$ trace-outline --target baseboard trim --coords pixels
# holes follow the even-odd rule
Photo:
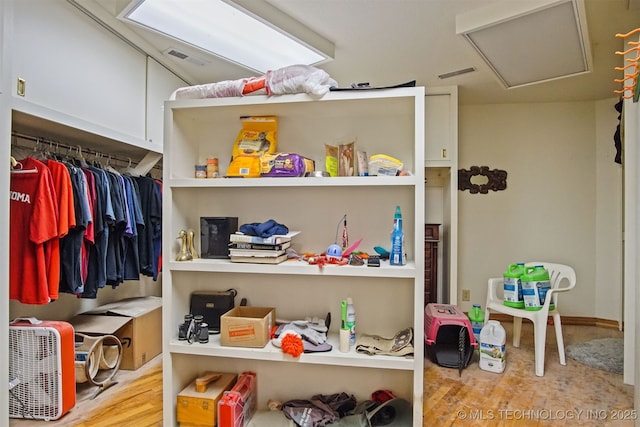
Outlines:
[[[601,327],[611,329],[619,329],[619,325],[617,321],[613,320],[603,319],[591,317],[563,316],[561,316],[562,324],[567,325],[592,326]],[[500,313],[491,313],[491,319],[498,320],[502,322],[512,322],[512,316]]]

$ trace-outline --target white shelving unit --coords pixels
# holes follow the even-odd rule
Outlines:
[[[168,101],[165,105],[163,240],[163,301],[164,425],[176,425],[176,395],[206,369],[230,372],[255,371],[258,377],[258,410],[265,410],[269,399],[283,401],[345,391],[360,400],[367,399],[377,389],[386,388],[413,403],[414,426],[422,426],[423,386],[423,339],[424,101],[424,87],[374,91],[332,92],[317,100],[303,94],[269,97],[264,96],[195,100]],[[323,268],[300,261],[288,261],[279,265],[239,264],[217,259],[198,259],[191,261],[174,261],[179,250],[178,231],[191,228],[199,235],[200,216],[239,217],[239,225],[273,219],[301,233],[293,238],[292,247],[299,252],[321,253],[335,240],[336,228],[343,214],[347,215],[350,243],[363,239],[359,249],[372,253],[375,245],[389,248],[393,216],[396,204],[402,208],[408,264],[397,268],[384,261],[381,267],[327,265]],[[219,157],[221,172],[226,170],[233,143],[241,127],[240,116],[275,115],[279,118],[278,151],[301,154],[316,161],[316,169],[324,170],[325,146],[356,139],[356,148],[371,154],[384,153],[402,160],[412,175],[400,177],[374,177],[211,179],[194,179],[194,165],[208,157]],[[269,343],[263,348],[223,347],[216,335],[206,344],[188,344],[177,339],[178,326],[189,309],[190,294],[195,291],[234,289],[253,306],[275,307],[277,318],[293,320],[332,313],[329,339],[334,349],[326,353],[303,354],[296,360]],[[337,349],[341,299],[353,297],[357,315],[356,332],[391,337],[408,326],[414,327],[415,357],[367,356],[354,351],[342,353]]]

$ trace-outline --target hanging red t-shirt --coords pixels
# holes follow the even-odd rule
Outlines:
[[[54,187],[57,198],[58,212],[58,237],[61,238],[67,235],[69,229],[75,227],[76,223],[75,216],[72,184],[68,168],[62,163],[48,158],[46,165],[51,172]],[[51,239],[46,245],[46,253],[49,263],[49,285],[50,299],[57,300],[59,296],[60,272],[60,239]]]
[[[85,283],[88,276],[89,260],[90,247],[95,244],[95,238],[94,233],[95,229],[94,224],[95,223],[94,219],[97,214],[96,209],[97,197],[95,183],[95,178],[89,170],[83,168],[82,171],[85,177],[86,183],[86,195],[91,214],[91,218],[84,232],[83,243],[81,247],[81,273],[82,283]]]
[[[58,220],[54,186],[50,171],[44,166],[16,171],[11,173],[10,195],[10,265],[9,269],[10,281],[10,298],[26,304],[45,304],[50,302],[47,259],[45,253],[44,243],[58,236],[57,226]]]

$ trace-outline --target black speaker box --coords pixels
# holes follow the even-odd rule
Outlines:
[[[193,315],[203,315],[203,321],[207,324],[210,333],[220,333],[220,317],[228,311],[234,308],[235,304],[235,297],[237,293],[235,289],[230,289],[226,291],[192,292],[190,299],[190,313]]]
[[[238,217],[200,217],[201,258],[229,258],[229,237],[238,230]]]

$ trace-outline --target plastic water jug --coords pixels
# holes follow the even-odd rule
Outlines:
[[[485,312],[481,308],[480,304],[473,304],[472,309],[469,311],[468,316],[471,323],[473,332],[476,342],[479,342],[480,337],[480,333],[484,325]]]
[[[525,306],[522,291],[521,277],[525,271],[524,263],[510,264],[503,276],[504,280],[504,285],[503,287],[504,295],[503,305],[516,308],[524,308]]]
[[[506,332],[498,320],[489,320],[480,333],[479,358],[479,367],[484,370],[499,373],[504,372],[506,361]]]
[[[521,277],[523,297],[525,306],[525,310],[531,310],[533,311],[540,310],[544,304],[547,292],[551,289],[551,286],[548,272],[541,264],[534,267],[526,267],[525,272]],[[553,309],[555,304],[551,303],[549,308]]]

